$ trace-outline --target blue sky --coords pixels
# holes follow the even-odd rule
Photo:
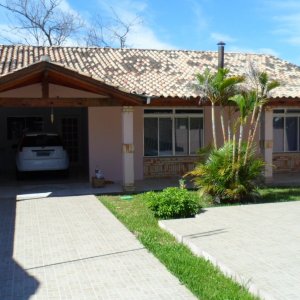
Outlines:
[[[237,52],[265,53],[272,54],[296,64],[300,65],[300,1],[292,0],[255,0],[249,1],[233,0],[111,0],[63,0],[63,9],[74,11],[80,14],[81,18],[87,22],[91,22],[92,16],[97,12],[105,18],[110,16],[112,7],[123,20],[132,21],[138,14],[142,21],[133,28],[128,36],[127,42],[131,47],[138,48],[173,49],[208,50],[217,50],[216,42],[223,40],[226,44],[226,51]],[[5,25],[2,17],[1,27]]]

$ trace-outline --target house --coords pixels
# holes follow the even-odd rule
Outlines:
[[[210,107],[209,103],[199,101],[199,96],[191,85],[195,80],[195,74],[203,71],[207,68],[216,69],[218,64],[218,52],[197,51],[125,49],[69,47],[49,47],[14,45],[7,46],[3,45],[0,49],[0,174],[14,171],[14,153],[10,150],[25,129],[32,131],[57,131],[62,135],[70,155],[72,170],[84,173],[89,180],[94,174],[95,168],[100,168],[108,179],[115,181],[122,181],[126,190],[133,189],[135,180],[157,177],[179,176],[191,169],[197,160],[196,151],[212,141]],[[238,53],[225,53],[225,67],[230,69],[232,74],[244,74],[249,62],[254,62],[257,67],[281,82],[281,86],[272,92],[271,101],[265,109],[260,132],[256,140],[268,165],[265,174],[267,180],[272,181],[273,172],[295,172],[300,170],[300,67],[270,55]],[[272,164],[276,167],[273,171]]]

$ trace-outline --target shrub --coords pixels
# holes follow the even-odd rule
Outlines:
[[[147,202],[148,207],[154,212],[155,217],[162,219],[177,218],[183,218],[195,216],[199,212],[201,208],[197,194],[191,193],[185,189],[181,189],[177,187],[171,187],[165,189],[161,192],[153,192],[153,191],[145,193],[143,197]]]
[[[200,189],[200,195],[210,195],[214,201],[223,203],[247,201],[259,196],[257,192],[257,187],[259,180],[262,176],[262,172],[265,164],[260,158],[256,157],[256,152],[254,147],[249,151],[246,163],[243,162],[246,148],[244,144],[242,148],[240,163],[236,162],[232,163],[233,152],[231,143],[227,143],[222,147],[211,151],[207,160],[203,163],[199,163],[194,170],[187,174],[194,176],[195,185]]]

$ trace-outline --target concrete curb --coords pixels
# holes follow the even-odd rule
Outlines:
[[[177,241],[187,246],[196,256],[201,257],[212,263],[215,267],[219,268],[222,273],[226,276],[237,282],[247,289],[254,295],[264,300],[276,300],[275,298],[265,291],[261,289],[259,289],[256,285],[251,282],[251,278],[249,279],[242,276],[238,273],[233,270],[220,261],[215,257],[209,254],[209,253],[197,246],[187,238],[171,229],[162,221],[158,221],[159,226],[166,231],[173,235]]]

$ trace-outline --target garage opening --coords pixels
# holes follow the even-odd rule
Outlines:
[[[10,181],[16,179],[15,172],[16,166],[15,162],[16,146],[24,131],[30,132],[58,133],[61,137],[70,157],[70,179],[77,179],[89,181],[89,143],[88,138],[90,130],[88,130],[88,111],[89,107],[134,106],[143,104],[141,97],[133,95],[114,86],[108,85],[100,78],[93,77],[85,68],[85,72],[81,69],[77,70],[73,67],[65,67],[63,63],[51,62],[50,57],[40,52],[32,63],[24,60],[19,64],[11,62],[15,60],[14,56],[9,57],[7,65],[14,67],[11,69],[5,68],[5,72],[0,77],[0,180]]]
[[[41,132],[58,133],[61,137],[64,145],[69,155],[70,163],[70,170],[68,179],[75,180],[88,180],[88,149],[87,108],[83,107],[61,108],[57,107],[51,108],[48,107],[44,108],[0,108],[0,181],[10,181],[16,179],[16,166],[15,162],[16,150],[16,146],[24,132]],[[50,172],[49,176],[55,179],[55,174]],[[28,174],[34,179],[36,177],[41,178],[32,174]],[[46,172],[42,176],[48,178]]]

